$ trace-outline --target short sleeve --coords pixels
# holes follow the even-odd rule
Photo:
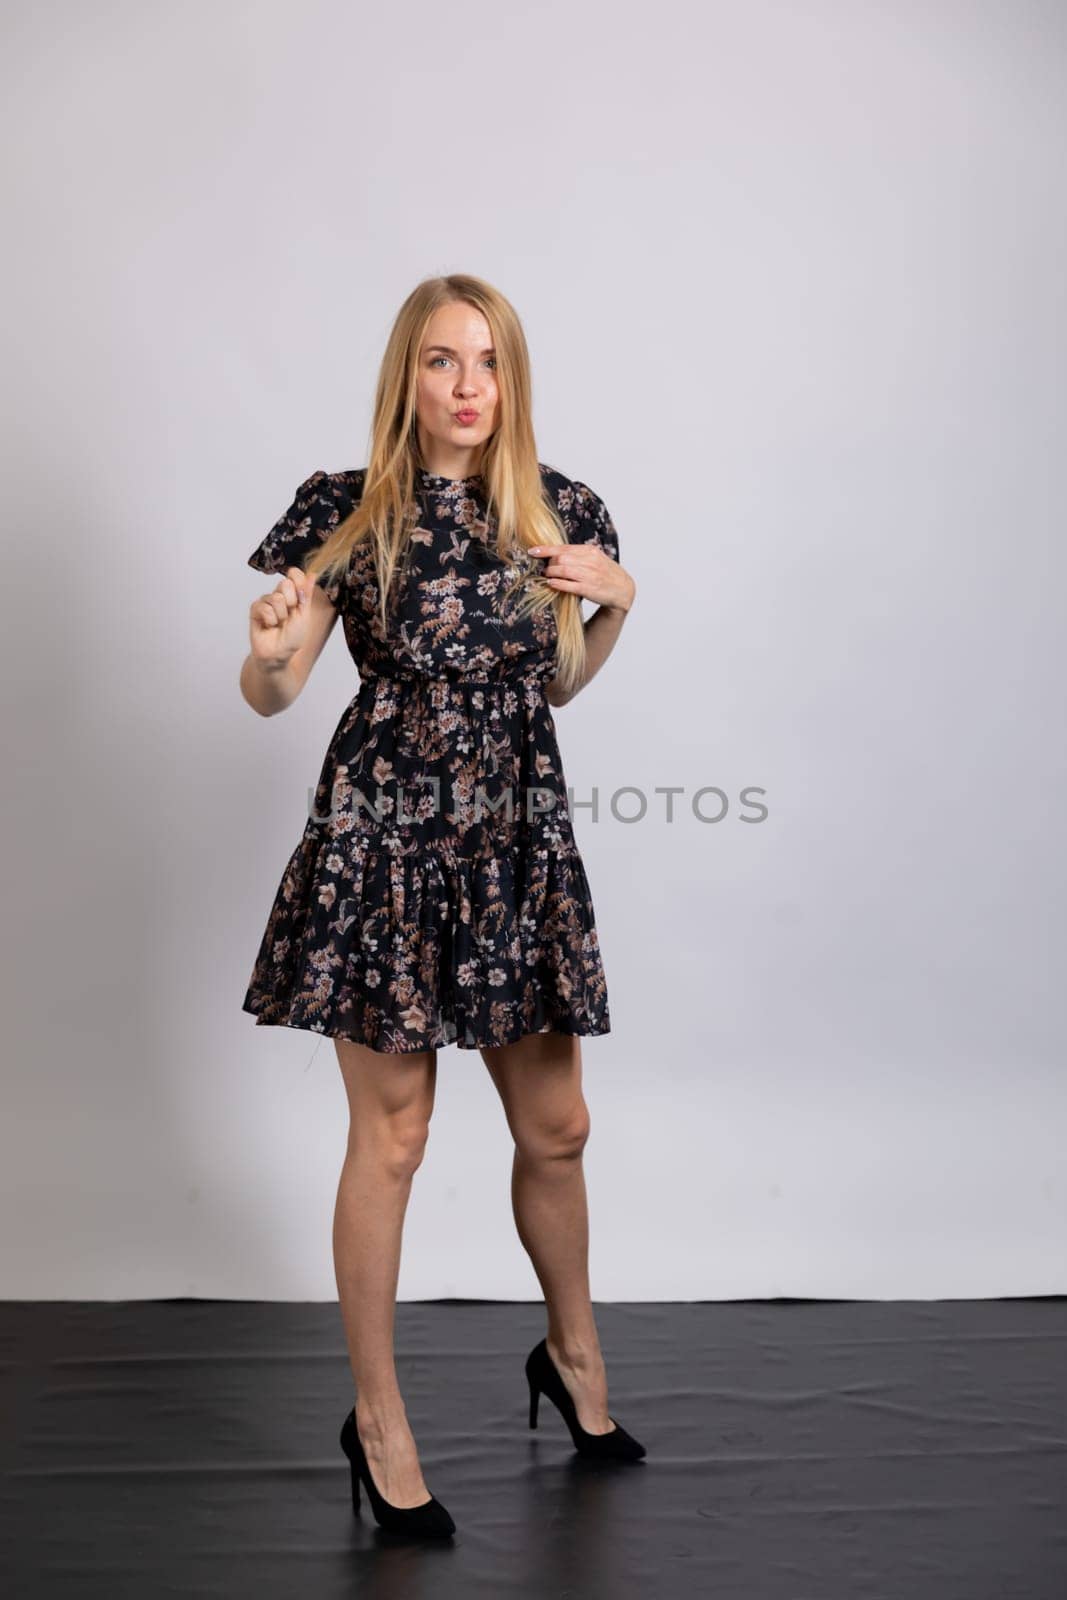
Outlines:
[[[570,536],[572,542],[596,543],[616,562],[620,560],[618,534],[610,514],[602,499],[588,485],[572,479],[576,520],[572,525]]]
[[[318,468],[297,489],[291,504],[248,558],[248,565],[263,573],[282,574],[290,567],[304,568],[308,557],[332,532],[340,520],[341,510],[334,492],[331,475]],[[343,602],[344,578],[336,576],[327,581],[320,578],[318,585],[333,605],[339,609]]]

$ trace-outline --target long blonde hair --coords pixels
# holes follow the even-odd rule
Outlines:
[[[370,452],[360,502],[307,561],[305,571],[322,579],[343,575],[355,546],[367,539],[372,543],[383,635],[388,629],[388,611],[394,582],[404,567],[418,511],[415,470],[422,466],[417,438],[416,393],[419,352],[429,321],[440,306],[457,301],[467,302],[486,317],[495,351],[500,420],[480,459],[487,497],[487,516],[496,520],[498,554],[508,563],[531,546],[567,544],[565,529],[545,497],[532,424],[531,378],[528,348],[519,318],[508,300],[486,281],[464,273],[424,279],[408,296],[395,319],[380,368],[375,401]],[[521,562],[505,593],[505,602],[521,588],[526,591],[512,613],[515,620],[553,606],[557,623],[556,676],[566,694],[580,682],[585,666],[585,639],[579,596],[552,588]]]

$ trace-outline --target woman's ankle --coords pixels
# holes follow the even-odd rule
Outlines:
[[[577,1372],[598,1372],[604,1364],[602,1352],[599,1343],[580,1340],[558,1340],[552,1335],[547,1335],[546,1345],[553,1360]]]
[[[410,1431],[405,1406],[401,1395],[357,1398],[354,1409],[357,1427],[361,1437],[365,1439],[382,1438],[398,1431]]]

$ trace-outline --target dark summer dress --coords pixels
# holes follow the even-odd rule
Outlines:
[[[421,514],[413,531],[409,568],[394,597],[387,636],[382,634],[376,574],[369,545],[358,545],[342,578],[319,584],[341,616],[345,639],[361,680],[330,741],[304,831],[282,875],[242,1006],[261,1024],[282,1025],[349,1039],[391,1054],[456,1044],[465,1049],[505,1044],[533,1032],[597,1035],[611,1031],[607,992],[590,889],[568,815],[566,785],[545,685],[555,675],[555,612],[515,621],[502,596],[511,574],[496,552],[481,476],[456,480],[418,471]],[[312,473],[247,563],[272,575],[298,565],[358,503],[366,469]],[[541,464],[542,481],[571,542],[592,541],[618,561],[618,538],[606,506],[589,487]],[[545,559],[522,554],[521,564],[540,574]]]

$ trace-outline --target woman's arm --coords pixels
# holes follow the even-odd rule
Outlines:
[[[310,582],[302,571],[292,567],[270,595],[264,596],[252,604],[249,615],[251,651],[242,664],[239,687],[245,700],[260,716],[268,717],[287,708],[301,691],[340,613],[316,584]],[[307,597],[301,606],[299,597],[301,587]]]
[[[570,695],[565,695],[555,687],[557,681],[554,677],[546,686],[546,697],[552,706],[563,706],[587,685],[609,656],[620,634],[629,606],[621,607],[600,606],[584,624],[586,647],[586,670],[583,679]]]
[[[554,677],[546,687],[546,697],[553,706],[562,706],[589,683],[611,653],[636,596],[636,584],[632,577],[617,561],[594,544],[569,544],[564,546],[532,547],[530,553],[546,557],[543,581],[563,591],[573,593],[597,603],[598,608],[584,624],[587,658],[586,671],[579,685],[568,695],[563,695]]]

